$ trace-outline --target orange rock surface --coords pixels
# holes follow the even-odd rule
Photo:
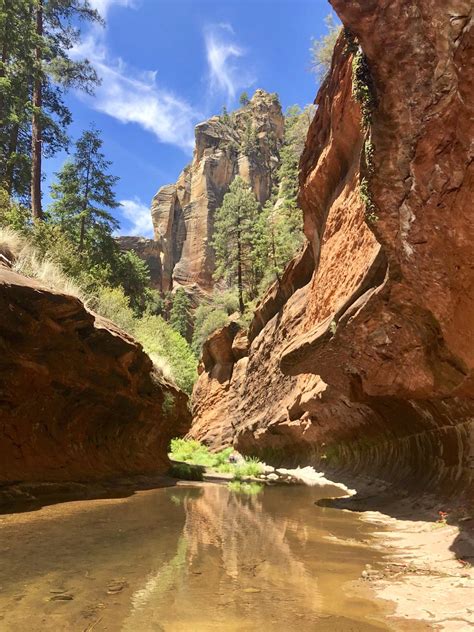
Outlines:
[[[306,252],[290,264],[280,287],[271,288],[258,307],[249,331],[247,356],[231,358],[234,330],[219,331],[206,343],[204,364],[194,395],[194,421],[191,435],[217,447],[231,442],[244,452],[257,454],[274,463],[325,465],[423,486],[434,485],[447,491],[472,489],[473,358],[474,294],[472,119],[474,100],[472,38],[469,27],[472,7],[468,0],[417,0],[409,4],[396,0],[331,0],[346,29],[337,42],[331,69],[316,99],[318,109],[311,126],[301,161],[300,196],[308,244]],[[363,125],[360,105],[354,97],[353,60],[358,51],[364,53],[368,69],[367,81],[374,104],[370,125]]]

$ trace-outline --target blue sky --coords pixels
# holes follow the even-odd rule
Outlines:
[[[149,207],[151,199],[160,186],[173,182],[192,157],[193,129],[197,122],[221,111],[224,103],[230,110],[238,106],[238,95],[245,89],[250,95],[257,87],[278,93],[284,109],[295,103],[302,105],[313,102],[317,88],[314,76],[308,70],[311,39],[325,33],[324,17],[332,10],[327,0],[89,0],[106,19],[106,27],[84,28],[82,42],[74,54],[89,57],[103,80],[94,97],[71,93],[66,100],[73,114],[70,135],[75,139],[92,121],[102,132],[105,153],[112,162],[111,172],[120,177],[116,195],[123,205],[116,213],[122,223],[121,234],[152,235]],[[46,162],[45,198],[48,202],[48,188],[54,173],[64,161],[66,155],[60,155]]]

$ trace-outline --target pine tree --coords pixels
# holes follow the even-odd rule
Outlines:
[[[247,92],[243,91],[245,92],[242,92],[239,98],[239,101],[242,107],[246,107],[250,102],[250,100]]]
[[[91,6],[88,0],[2,0],[0,8],[0,186],[10,194],[26,201],[30,196],[33,218],[42,219],[41,186],[42,158],[50,156],[67,146],[66,129],[71,119],[70,111],[63,102],[64,91],[73,87],[90,92],[98,81],[97,75],[87,60],[72,60],[68,52],[80,41],[79,22],[84,21],[101,22],[100,16]]]
[[[35,34],[31,82],[32,86],[31,161],[31,198],[32,214],[35,219],[42,219],[41,183],[43,146],[47,146],[52,153],[66,145],[65,127],[69,124],[72,116],[62,100],[63,90],[73,87],[90,92],[98,81],[97,75],[87,60],[73,61],[68,53],[79,40],[80,32],[76,25],[78,20],[102,22],[98,12],[93,10],[88,0],[31,0]]]
[[[231,286],[237,284],[240,312],[244,313],[244,288],[252,298],[256,295],[258,280],[253,245],[255,234],[255,228],[258,217],[259,206],[254,194],[240,177],[236,177],[231,184],[229,191],[224,197],[222,205],[216,212],[215,219],[213,244],[216,255],[216,269],[215,276],[216,280],[223,279]]]
[[[187,339],[189,332],[190,309],[191,305],[190,300],[186,292],[183,288],[178,288],[174,294],[173,299],[169,322],[172,327],[182,336]]]
[[[60,225],[71,241],[75,244],[80,257],[86,254],[99,261],[112,256],[110,251],[115,248],[111,233],[119,227],[118,222],[109,211],[117,208],[119,204],[113,190],[118,178],[107,173],[111,163],[107,161],[101,150],[102,144],[99,131],[92,127],[85,131],[76,143],[73,159],[65,164],[57,176],[58,182],[52,185],[51,194],[54,201],[50,210],[52,216]]]

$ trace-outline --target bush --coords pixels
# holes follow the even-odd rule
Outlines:
[[[207,338],[215,331],[220,328],[225,326],[229,321],[228,313],[222,308],[215,308],[213,305],[203,304],[196,309],[195,316],[195,325],[192,341],[192,349],[196,357],[200,357],[203,345]]]
[[[141,319],[135,322],[134,333],[139,342],[143,345],[144,349],[148,354],[166,358],[177,385],[182,390],[190,394],[197,376],[197,361],[190,347],[184,338],[159,316],[146,315]]]
[[[129,304],[129,299],[125,295],[124,291],[120,288],[115,288],[103,287],[99,292],[96,301],[92,301],[95,311],[106,318],[107,318],[129,333],[133,333],[135,326],[134,314]]]

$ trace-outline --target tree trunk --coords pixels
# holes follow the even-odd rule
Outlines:
[[[80,235],[79,245],[78,249],[79,253],[82,253],[84,246],[85,235],[86,219],[86,212],[88,205],[89,188],[90,180],[91,158],[90,152],[89,154],[86,172],[86,179],[85,186],[84,199],[82,207],[82,213]]]
[[[13,125],[11,130],[10,135],[8,150],[8,155],[7,164],[5,172],[5,183],[8,194],[11,198],[13,192],[14,178],[15,160],[12,159],[12,154],[16,152],[17,148],[19,131],[19,124],[17,123]]]
[[[42,73],[41,66],[42,58],[41,47],[38,42],[35,52],[35,64],[33,90],[32,143],[32,160],[31,183],[31,195],[32,213],[34,220],[42,220],[41,180],[42,168],[41,164],[42,154],[42,139],[41,118],[42,96]],[[36,34],[39,39],[43,34],[43,0],[39,0],[36,12]]]
[[[241,238],[240,223],[240,219],[238,219],[237,241],[237,263],[238,267],[237,272],[238,277],[237,280],[239,300],[239,308],[241,315],[243,314],[245,309],[243,299],[243,286],[242,263],[242,251]]]

